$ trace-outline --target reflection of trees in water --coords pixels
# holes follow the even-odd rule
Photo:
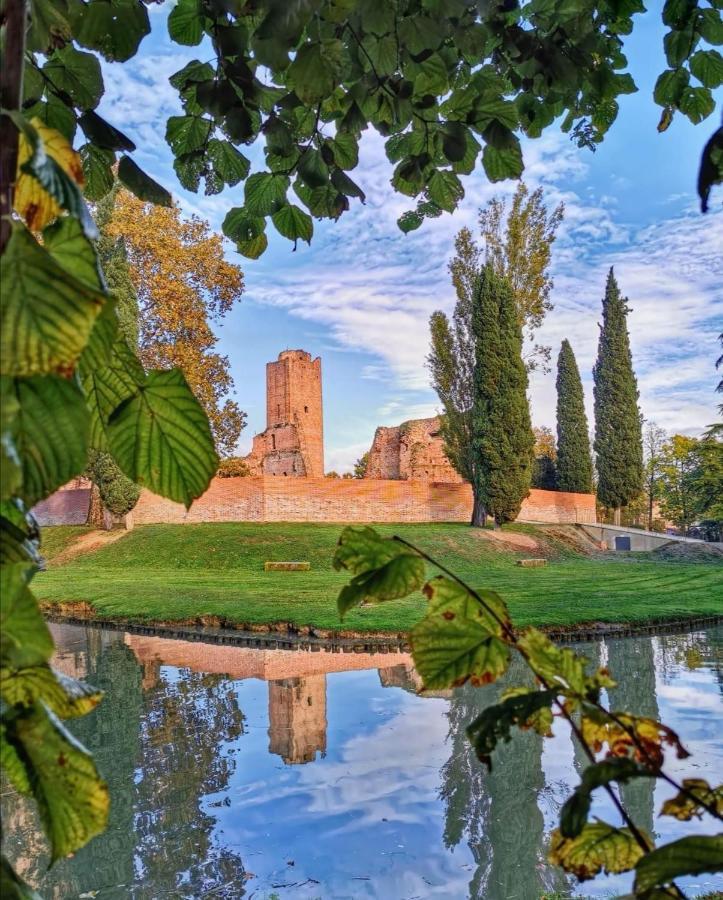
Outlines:
[[[235,853],[216,845],[213,839],[214,816],[203,808],[202,799],[224,790],[233,771],[233,761],[218,751],[220,743],[233,740],[243,732],[243,719],[232,685],[221,676],[182,670],[179,679],[161,678],[144,695],[144,715],[142,729],[143,767],[136,785],[137,878],[147,887],[137,893],[139,897],[155,897],[167,892],[180,896],[198,897],[213,889],[215,897],[239,897],[243,895],[244,871],[241,860]]]
[[[658,668],[665,685],[671,683],[681,667],[688,670],[692,670],[702,667],[710,669],[714,674],[720,691],[723,695],[723,626],[717,626],[704,631],[659,636],[657,639],[660,661]]]
[[[608,654],[608,667],[612,676],[617,682],[617,687],[608,690],[609,705],[612,711],[626,711],[656,719],[659,715],[656,691],[656,679],[653,640],[649,637],[608,639],[606,643]],[[624,807],[633,820],[649,834],[653,835],[654,819],[654,801],[655,779],[640,778],[621,786],[620,792]]]
[[[197,898],[212,890],[214,898],[238,898],[244,895],[244,869],[239,856],[213,842],[214,817],[203,808],[204,797],[225,790],[234,763],[218,752],[222,742],[235,739],[243,731],[243,717],[230,683],[221,676],[183,672],[177,680],[155,677],[145,694],[142,690],[141,670],[132,651],[123,643],[122,635],[87,629],[87,653],[79,654],[90,682],[106,691],[103,703],[89,716],[68,722],[74,732],[93,752],[111,791],[110,827],[71,859],[61,861],[45,875],[48,858],[38,856],[39,825],[31,807],[11,799],[12,821],[7,818],[10,853],[26,864],[20,867],[46,897],[67,899],[91,891],[100,891],[99,898],[154,898],[162,896]]]
[[[513,739],[499,747],[493,754],[491,773],[478,761],[465,733],[465,728],[486,706],[498,701],[503,689],[514,684],[531,684],[531,675],[520,659],[514,658],[509,672],[499,683],[483,688],[464,687],[455,692],[448,711],[450,757],[441,772],[442,782],[441,796],[446,805],[444,839],[448,847],[454,847],[465,837],[475,860],[476,869],[470,884],[469,897],[476,900],[538,900],[541,894],[552,888],[565,886],[565,880],[545,862],[544,821],[537,799],[545,784],[541,761],[543,738],[533,732],[513,732]]]

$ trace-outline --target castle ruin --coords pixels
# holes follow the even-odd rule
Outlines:
[[[365,478],[422,481],[442,483],[461,483],[462,479],[452,466],[445,453],[441,433],[439,416],[425,419],[410,420],[398,426],[386,427],[377,427],[369,454]]]
[[[302,350],[287,350],[280,353],[277,360],[266,364],[266,429],[253,437],[252,451],[245,459],[251,475],[262,475],[304,477],[324,477],[322,385],[321,380],[321,360]]]

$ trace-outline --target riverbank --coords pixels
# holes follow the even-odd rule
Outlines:
[[[422,615],[425,601],[422,595],[353,611],[340,623],[334,601],[347,576],[332,569],[330,561],[342,526],[324,525],[226,523],[189,526],[143,526],[100,548],[88,537],[89,529],[44,529],[44,546],[49,568],[33,581],[34,591],[49,612],[113,622],[225,627],[261,632],[319,633],[404,635]],[[602,626],[702,619],[720,614],[723,591],[723,557],[690,562],[666,559],[663,554],[603,554],[571,528],[513,525],[496,534],[455,524],[379,526],[384,534],[400,533],[475,586],[498,590],[508,602],[515,624],[545,626],[561,631],[580,628],[594,632]],[[304,560],[311,563],[310,571],[264,572],[264,561]],[[517,566],[519,558],[546,558],[547,565],[534,570]],[[93,549],[74,554],[80,539]]]

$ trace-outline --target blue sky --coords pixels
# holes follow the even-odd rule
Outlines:
[[[630,300],[629,326],[643,414],[668,430],[696,434],[716,417],[716,335],[723,330],[723,215],[720,189],[714,197],[714,212],[700,216],[695,195],[696,162],[720,112],[695,128],[679,116],[663,136],[656,132],[659,110],[650,97],[658,73],[663,69],[662,30],[655,11],[642,17],[626,49],[639,92],[622,98],[619,119],[595,154],[577,148],[559,130],[523,144],[528,184],[544,186],[550,205],[564,199],[567,213],[553,252],[554,306],[535,339],[557,350],[563,337],[571,340],[582,373],[590,418],[592,411],[591,369],[595,354],[601,300],[607,268],[614,264],[621,288]],[[219,350],[229,356],[239,405],[249,413],[240,451],[250,450],[251,436],[265,427],[264,364],[286,348],[302,348],[322,357],[327,469],[347,470],[371,443],[375,427],[435,413],[438,405],[425,368],[429,315],[436,309],[452,310],[455,296],[446,270],[455,234],[464,224],[474,229],[478,210],[491,196],[511,193],[515,184],[489,185],[481,168],[463,181],[467,193],[457,212],[428,222],[406,237],[396,227],[396,218],[414,203],[392,191],[381,138],[366,131],[361,142],[360,167],[354,176],[368,194],[365,207],[358,203],[336,223],[317,221],[311,247],[301,243],[296,251],[269,228],[270,248],[259,261],[243,260],[229,243],[226,256],[244,269],[246,290],[219,330]],[[229,207],[243,204],[243,189],[231,188],[212,198],[188,193],[178,185],[164,138],[166,119],[182,110],[168,78],[191,58],[208,59],[210,51],[173,45],[166,36],[167,5],[149,7],[153,31],[130,63],[105,65],[106,94],[98,110],[137,142],[136,161],[172,191],[186,212],[200,213],[217,231]],[[534,375],[529,386],[533,424],[554,427],[554,373]],[[255,169],[263,169],[262,153],[250,152]]]

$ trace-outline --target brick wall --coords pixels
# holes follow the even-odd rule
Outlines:
[[[32,511],[38,522],[41,526],[62,525],[81,525],[86,523],[90,500],[90,487],[82,487],[78,488],[65,488],[61,489],[36,505]]]
[[[386,427],[381,426],[376,429],[369,455],[366,477],[376,479],[400,479],[450,483],[461,482],[461,478],[451,465],[444,451],[443,441],[439,432],[440,426],[439,416],[425,419],[411,420],[399,426]]]
[[[143,491],[133,514],[134,524],[238,521],[405,522],[448,521],[468,521],[471,515],[472,495],[470,485],[399,480],[300,478],[261,476],[257,477],[214,479],[206,493],[194,503],[188,512],[180,505]],[[533,490],[523,504],[519,520],[557,524],[595,521],[595,495]]]

